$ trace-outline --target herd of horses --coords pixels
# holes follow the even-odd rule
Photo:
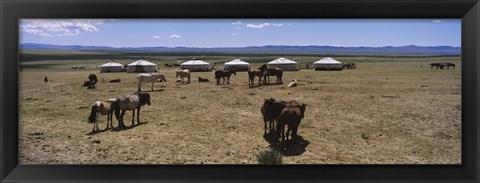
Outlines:
[[[450,69],[451,66],[454,70],[455,68],[455,64],[447,62],[442,62],[444,63],[431,63],[429,64],[431,67],[432,70],[435,66],[436,69],[443,69],[441,70],[445,69],[443,68]]]

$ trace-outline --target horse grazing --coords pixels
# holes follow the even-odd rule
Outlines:
[[[286,103],[283,101],[278,101],[278,102],[273,98],[268,98],[270,99],[265,99],[263,104],[260,110],[263,117],[264,123],[264,135],[267,134],[267,122],[269,125],[268,129],[271,133],[275,128],[275,121],[280,114],[283,109],[284,107],[285,109]],[[277,120],[277,124],[278,126],[278,122]]]
[[[198,81],[199,83],[202,82],[208,82],[210,81],[206,78],[198,77]]]
[[[139,119],[141,106],[142,106],[146,104],[151,105],[150,99],[150,95],[149,93],[141,92],[136,92],[135,94],[131,95],[120,96],[116,98],[117,100],[114,107],[115,111],[115,116],[119,123],[118,127],[125,127],[123,120],[124,114],[125,116],[126,111],[131,110],[132,110],[132,122],[131,126],[134,126],[135,110],[137,111],[137,123],[140,124],[140,120]],[[120,111],[121,109],[121,113],[120,115]]]
[[[226,70],[220,69],[216,71],[215,72],[215,78],[217,81],[217,85],[221,84],[220,83],[220,79],[222,79],[222,84],[225,84],[225,78],[227,78],[226,83],[229,84],[231,83],[229,81],[232,74],[236,75],[236,71],[234,70]]]
[[[441,63],[431,63],[429,64],[431,67],[432,70],[434,66],[435,67],[437,68],[435,69],[439,69],[439,66],[442,70],[443,68],[443,64]]]
[[[182,70],[178,68],[177,69],[175,72],[176,72],[176,77],[180,76],[182,82],[186,82],[184,80],[184,78],[186,78],[188,79],[187,83],[190,83],[190,70],[188,69]]]
[[[251,89],[254,85],[254,81],[255,77],[256,77],[260,78],[258,79],[258,83],[259,87],[261,85],[261,81],[262,77],[266,74],[267,71],[255,70],[251,71],[251,70],[248,71],[249,81],[249,86]]]
[[[88,75],[88,80],[89,80],[91,84],[95,85],[98,81],[98,80],[97,76],[93,73],[90,73],[89,77]]]
[[[289,125],[286,134],[286,139],[288,142],[288,138],[290,134],[291,131],[292,133],[291,135],[292,139],[297,136],[298,127],[300,123],[304,116],[304,113],[306,109],[307,104],[301,104],[296,101],[291,101],[287,103],[285,108],[283,108],[280,114],[277,119],[277,133],[281,133],[282,138],[282,142],[285,141],[285,125]]]
[[[114,110],[115,102],[117,102],[117,99],[109,99],[106,101],[97,101],[93,104],[91,108],[91,112],[88,118],[88,122],[90,123],[94,123],[94,128],[93,126],[92,132],[99,130],[98,126],[97,115],[99,114],[103,115],[107,115],[107,122],[105,130],[110,128],[111,126],[113,129],[112,118],[113,112]]]
[[[259,70],[263,71],[267,71],[265,75],[263,76],[264,80],[263,82],[264,84],[267,83],[269,84],[269,76],[276,76],[277,80],[276,84],[281,84],[283,83],[282,78],[283,74],[283,70],[279,68],[267,68],[267,66],[268,65],[264,64],[262,66],[258,68]]]
[[[153,91],[153,86],[156,80],[159,79],[161,80],[159,81],[166,81],[165,76],[164,74],[158,74],[152,73],[150,74],[139,74],[137,77],[137,85],[139,93],[141,90],[141,83],[144,82],[151,82],[151,91]]]
[[[455,64],[447,62],[448,63],[444,63],[444,66],[448,69],[450,69],[450,67],[454,67],[452,68],[455,69]]]

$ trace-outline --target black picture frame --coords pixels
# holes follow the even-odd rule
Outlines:
[[[26,0],[0,0],[1,49],[0,76],[0,102],[0,181],[5,182],[151,182],[174,181],[200,181],[204,182],[219,181],[265,181],[269,182],[288,181],[315,182],[321,181],[342,182],[480,182],[479,136],[480,138],[479,115],[480,29],[480,4],[478,0],[314,0],[287,1],[273,0],[244,0],[240,1],[228,0],[203,0],[199,1],[189,0],[175,1],[171,0],[149,1],[121,0],[114,1],[96,0],[40,0],[36,1]],[[19,18],[408,18],[462,18],[462,165],[286,165],[276,166],[254,165],[18,165],[18,22]]]

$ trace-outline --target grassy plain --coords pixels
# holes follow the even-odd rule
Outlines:
[[[161,67],[159,72],[166,74],[167,83],[155,83],[154,90],[150,92],[150,85],[143,84],[142,89],[152,94],[152,105],[141,108],[141,119],[143,124],[124,130],[109,130],[90,135],[93,125],[87,123],[91,105],[96,101],[136,92],[136,73],[100,73],[96,67],[108,61],[100,59],[54,59],[22,61],[19,76],[19,109],[20,113],[19,154],[21,164],[243,164],[256,164],[255,154],[269,149],[270,144],[263,136],[263,121],[259,110],[264,98],[272,98],[284,100],[297,100],[308,105],[298,133],[304,141],[292,145],[284,154],[284,163],[289,164],[461,164],[461,63],[459,57],[347,57],[334,57],[341,62],[355,62],[358,69],[338,71],[314,71],[303,69],[297,72],[284,72],[284,84],[249,88],[247,72],[240,72],[231,78],[231,85],[216,85],[213,80],[213,72],[193,72],[191,84],[182,85],[176,82],[174,70]],[[87,89],[81,86],[90,72],[96,73],[100,80],[95,89]],[[428,67],[429,62],[454,62],[458,67],[448,70],[433,70]],[[162,66],[164,61],[174,63],[179,57],[164,56],[146,58]],[[272,59],[276,56],[243,58],[248,61],[253,60],[254,66]],[[231,57],[219,56],[207,56],[201,60],[212,62],[228,61]],[[303,64],[320,58],[309,56],[295,56],[295,60]],[[285,84],[296,78],[300,86],[288,89]],[[106,116],[99,116],[101,130],[106,126]],[[197,77],[210,78],[210,83],[197,83]],[[126,124],[130,126],[131,112],[125,115]],[[108,83],[109,79],[121,78],[121,83]],[[135,60],[117,59],[115,61],[125,64]],[[70,69],[75,66],[84,66],[86,70]],[[51,80],[46,83],[42,82],[45,75]]]

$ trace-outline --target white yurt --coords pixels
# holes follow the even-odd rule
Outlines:
[[[267,67],[270,68],[280,68],[285,71],[297,71],[299,70],[299,66],[297,62],[293,61],[292,60],[281,57],[281,58],[276,59],[267,63]]]
[[[109,63],[106,63],[100,66],[100,71],[101,73],[118,72],[123,72],[124,70],[124,65],[123,65],[119,63],[111,62],[107,62]]]
[[[158,69],[157,65],[153,63],[142,59],[131,63],[127,65],[127,72],[134,72],[138,73],[151,72],[157,72],[158,70]]]
[[[248,71],[250,68],[250,63],[243,61],[239,59],[234,59],[234,60],[224,63],[224,68],[225,70],[230,69],[232,69],[236,71]]]
[[[210,63],[205,62],[201,60],[190,60],[185,62],[181,64],[180,65],[180,69],[188,69],[193,72],[198,71],[211,71],[212,69]]]
[[[342,70],[342,68],[343,64],[340,62],[330,57],[326,57],[313,63],[313,69],[316,70]]]

